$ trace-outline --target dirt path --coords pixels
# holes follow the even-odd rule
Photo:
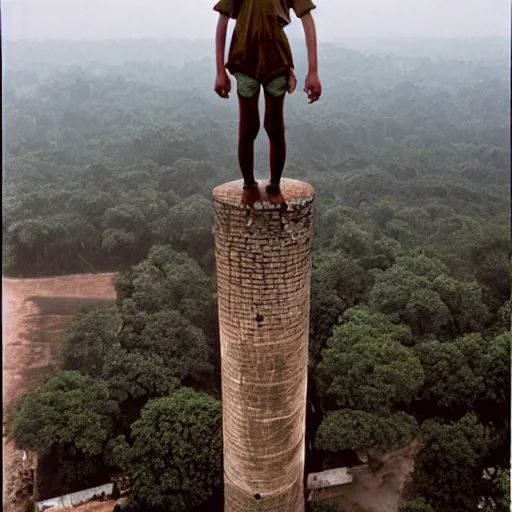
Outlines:
[[[59,510],[59,512],[111,512],[115,506],[116,502],[115,500],[110,500],[103,502],[93,502],[81,505],[77,507],[71,508],[64,508]]]
[[[346,512],[398,512],[402,493],[414,469],[414,459],[420,447],[418,441],[413,441],[406,448],[385,455],[383,466],[377,471],[373,472],[367,467],[356,469],[352,472],[355,480],[344,489],[342,494],[337,501]]]
[[[382,468],[372,471],[366,464],[359,467],[351,468],[349,472],[353,477],[353,481],[349,484],[339,487],[318,491],[312,498],[316,500],[331,500],[337,503],[344,512],[398,512],[402,494],[406,485],[412,474],[414,467],[414,459],[420,448],[419,442],[414,440],[407,447],[387,454],[382,457]]]
[[[51,278],[31,279],[2,279],[2,285],[3,393],[3,412],[26,391],[33,388],[48,369],[52,361],[52,355],[62,339],[62,335],[70,319],[86,307],[106,300],[111,301],[116,298],[112,280],[113,274],[83,274]],[[33,466],[34,461],[30,454],[19,453],[3,436],[3,510],[7,512],[14,511],[13,496],[16,486],[15,482],[19,471]]]

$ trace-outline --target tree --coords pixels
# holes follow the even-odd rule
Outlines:
[[[411,330],[407,325],[394,322],[390,316],[370,310],[367,306],[361,306],[348,309],[344,312],[341,320],[341,324],[334,329],[330,343],[330,345],[339,347],[340,349],[345,348],[363,341],[371,340],[377,338],[383,341],[395,342],[407,346],[412,346],[414,342]]]
[[[206,338],[202,330],[195,326],[185,317],[177,311],[169,310],[164,310],[148,316],[147,322],[143,329],[137,344],[138,350],[152,354],[160,355],[164,363],[178,380],[183,380],[187,378],[198,378],[203,374],[211,373],[213,369],[209,361],[210,349]]]
[[[206,182],[207,184],[215,173],[215,170],[210,163],[202,161],[196,161],[189,158],[180,158],[173,163],[166,173],[166,176],[162,176],[161,183],[175,191],[181,197],[188,197],[200,191],[202,192]]]
[[[309,361],[311,366],[315,366],[320,357],[320,354],[332,332],[333,328],[337,323],[344,309],[344,303],[338,296],[335,290],[326,289],[314,281],[311,284],[311,305],[309,343]]]
[[[206,259],[207,256],[213,257],[214,242],[212,229],[213,219],[213,211],[211,206],[211,202],[201,195],[195,194],[171,208],[169,215],[169,220],[173,226],[169,241],[175,250],[180,251],[184,251],[190,256],[198,261],[203,261],[210,264]]]
[[[124,347],[130,350],[140,342],[143,330],[147,327],[145,344],[155,345],[149,339],[155,337],[166,340],[164,346],[158,349],[163,355],[164,348],[174,351],[172,343],[183,344],[189,354],[196,350],[205,354],[207,349],[203,342],[207,344],[212,353],[215,366],[220,367],[220,356],[218,340],[218,321],[215,295],[212,280],[196,262],[184,253],[177,253],[168,246],[152,246],[147,259],[134,267],[130,272],[118,277],[115,282],[117,294],[117,302],[123,321],[121,341]],[[201,355],[193,368],[203,365],[204,361]],[[169,329],[173,330],[173,334],[169,333],[164,332]],[[157,334],[158,328],[162,330]]]
[[[333,237],[330,245],[332,249],[342,249],[348,253],[351,257],[356,259],[364,257],[373,251],[373,241],[374,237],[372,233],[363,229],[353,220],[347,220],[337,225],[337,229]]]
[[[54,444],[71,445],[77,450],[87,455],[96,455],[101,454],[112,430],[114,420],[118,411],[117,404],[110,396],[107,384],[75,372],[68,371],[51,378],[33,393],[24,396],[14,410],[9,433],[19,449],[34,451],[43,454],[49,453]]]
[[[416,419],[397,409],[410,405],[423,385],[423,369],[413,351],[402,343],[412,344],[410,329],[405,326],[393,324],[387,315],[372,312],[362,307],[347,310],[342,318],[342,324],[333,330],[333,334],[322,353],[322,359],[316,367],[320,391],[332,399],[332,404],[324,398],[324,408],[338,407],[342,409],[326,413],[317,432],[316,445],[319,449],[334,452],[345,450],[366,451],[374,449],[385,450],[401,447],[414,438],[417,428]]]
[[[448,307],[455,323],[457,333],[471,332],[478,329],[479,326],[486,323],[488,314],[483,303],[482,288],[475,282],[461,282],[445,275],[440,275],[433,280],[433,288],[439,295],[441,299]]]
[[[85,216],[91,222],[96,226],[99,227],[101,223],[101,219],[105,211],[109,208],[113,207],[115,196],[104,191],[100,188],[90,186],[86,189],[79,189],[74,192],[69,199],[66,208]]]
[[[96,310],[80,316],[73,321],[66,336],[62,357],[64,370],[75,370],[97,379],[102,379],[108,384],[112,397],[125,406],[127,401],[134,409],[134,401],[165,395],[178,387],[180,380],[191,374],[209,370],[208,349],[203,333],[174,312],[175,328],[174,336],[170,331],[159,331],[151,321],[143,336],[127,337],[131,342],[128,347],[122,347],[123,337],[120,330],[121,320],[114,310]],[[180,351],[173,352],[172,346],[178,339],[183,344]],[[162,312],[163,317],[168,313]]]
[[[133,479],[133,491],[137,499],[151,507],[158,509],[176,510],[177,512],[190,510],[208,500],[222,486],[222,415],[220,402],[210,397],[187,388],[182,388],[167,397],[151,400],[142,410],[140,419],[133,423],[131,437],[134,441],[130,446],[124,438],[118,438],[111,448],[115,460]]]
[[[368,288],[369,279],[363,268],[358,264],[356,260],[342,251],[323,251],[315,255],[313,262],[313,272],[312,279],[313,283],[317,283],[322,289],[327,290],[331,289],[335,291],[338,296],[343,302],[345,308],[352,307],[364,299]]]
[[[137,350],[129,351],[117,346],[109,350],[104,364],[102,376],[108,384],[112,396],[121,404],[128,403],[128,408],[134,409],[133,402],[165,395],[179,387],[179,381],[176,377],[176,369],[168,367],[162,357],[155,353],[145,353]]]
[[[510,370],[512,333],[509,330],[492,339],[488,344],[481,360],[481,378],[485,385],[484,392],[484,401],[479,408],[479,415],[486,424],[490,423],[508,433],[510,430],[510,387],[511,377]]]
[[[457,418],[472,410],[475,403],[483,391],[485,387],[481,377],[473,372],[461,348],[455,343],[441,343],[437,341],[431,341],[417,345],[414,350],[425,372],[425,379],[423,388],[418,398],[426,403],[421,408],[428,407],[425,412],[432,415],[432,408],[442,411],[442,414]]]
[[[511,501],[510,468],[505,470],[498,470],[496,474],[495,483],[496,490],[495,492],[496,496],[495,501],[497,510],[500,512],[510,512],[510,507]]]
[[[394,325],[384,315],[372,314],[364,309],[347,311],[343,317],[344,323],[333,330],[333,334],[322,353],[322,361],[317,365],[318,374],[328,395],[332,396],[338,407],[363,410],[368,412],[385,414],[396,406],[410,404],[423,384],[423,370],[418,359],[410,349],[402,345],[398,340],[408,340],[408,329]]]
[[[423,443],[423,447],[416,459],[412,486],[416,494],[424,497],[434,510],[442,512],[460,512],[477,509],[481,499],[486,493],[486,486],[482,475],[485,468],[483,463],[487,448],[486,438],[483,426],[478,423],[475,415],[469,414],[456,423],[448,424],[439,423],[434,420],[428,420],[421,426]]]
[[[95,378],[101,378],[106,360],[106,356],[111,347],[115,344],[120,325],[120,319],[114,310],[100,309],[79,316],[73,320],[66,333],[62,354],[62,366],[64,370],[75,370]]]
[[[155,313],[164,309],[178,310],[198,327],[203,327],[211,319],[212,313],[216,314],[212,282],[198,264],[184,253],[177,253],[169,246],[154,246],[150,249],[147,259],[134,267],[129,273],[122,278],[122,286],[118,286],[119,280],[115,282],[119,305],[126,299],[134,300],[135,309],[148,313]]]
[[[348,450],[359,452],[366,452],[375,447],[385,451],[401,448],[414,439],[418,432],[418,426],[414,418],[402,412],[392,414],[384,416],[350,409],[345,409],[338,411],[330,412],[326,414],[317,432],[315,446],[321,450],[333,452]]]
[[[137,246],[139,244],[144,232],[147,223],[147,219],[141,209],[132,204],[125,204],[121,203],[114,207],[109,208],[103,213],[101,227],[103,228],[102,243],[102,247],[107,251],[121,256],[123,252],[130,251],[131,257],[131,264],[135,263],[134,258]]]
[[[402,502],[400,505],[399,512],[434,512],[434,509],[428,504],[427,504],[423,498],[419,498],[421,499],[416,499]]]
[[[347,347],[345,351],[341,351],[331,346],[324,350],[322,360],[319,366],[319,371],[329,379],[330,384],[326,392],[333,397],[339,407],[354,408],[377,413],[384,413],[392,408],[401,404],[407,405],[415,398],[423,383],[424,375],[420,362],[411,350],[397,343],[381,341],[377,338]]]
[[[503,411],[508,410],[508,406],[510,401],[510,353],[511,349],[512,333],[508,331],[496,337],[489,342],[482,359],[482,371],[486,389],[486,394],[489,401],[494,407],[498,407]]]
[[[454,336],[473,331],[486,322],[487,310],[482,301],[481,288],[475,283],[463,283],[450,277],[448,268],[440,261],[423,255],[399,258],[393,266],[377,277],[369,296],[369,305],[379,312],[396,315],[410,326],[416,335],[423,335],[427,334],[440,336],[446,333]]]

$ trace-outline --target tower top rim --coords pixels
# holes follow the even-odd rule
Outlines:
[[[302,181],[285,178],[281,180],[281,191],[286,201],[292,205],[297,204],[310,203],[314,198],[315,193],[313,187],[308,183]],[[236,180],[221,184],[213,189],[213,195],[214,201],[233,206],[241,207],[241,203],[243,187],[243,180]],[[263,202],[266,202],[267,195],[265,189],[265,184],[259,182],[259,188]]]

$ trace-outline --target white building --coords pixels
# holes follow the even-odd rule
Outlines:
[[[75,507],[81,504],[91,501],[96,498],[109,498],[113,495],[114,487],[114,483],[110,483],[104,485],[65,495],[59,497],[46,500],[37,503],[37,511],[40,512],[51,509],[56,509],[68,507]]]

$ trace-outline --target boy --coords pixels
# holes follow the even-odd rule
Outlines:
[[[256,201],[261,201],[258,185],[254,178],[254,143],[260,127],[258,104],[261,84],[264,88],[265,106],[264,127],[270,140],[270,183],[265,187],[270,203],[287,207],[279,186],[286,158],[286,147],[284,117],[284,99],[286,92],[292,93],[296,86],[292,53],[284,28],[290,21],[289,13],[292,8],[303,23],[308,55],[309,70],[305,83],[304,91],[308,94],[310,104],[320,99],[322,89],[318,74],[316,30],[311,11],[316,7],[311,0],[221,0],[213,7],[219,14],[216,35],[216,55],[217,75],[214,90],[222,98],[228,98],[231,85],[226,69],[236,77],[239,106],[239,133],[238,156],[240,168],[244,180],[242,204],[252,207]],[[230,18],[236,19],[236,23],[230,47],[228,62],[224,62],[227,26]]]

